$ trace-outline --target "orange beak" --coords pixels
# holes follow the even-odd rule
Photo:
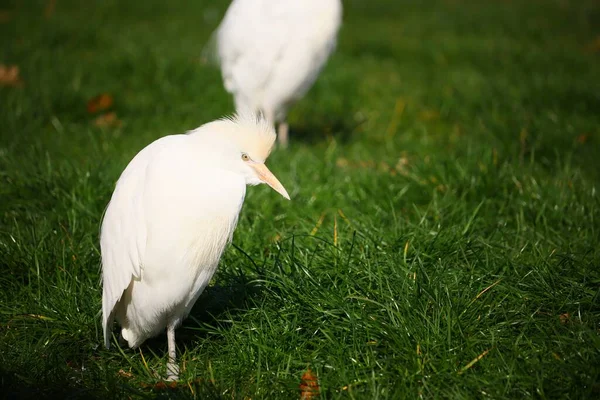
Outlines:
[[[260,180],[268,185],[280,194],[286,199],[290,200],[289,195],[286,190],[276,177],[272,174],[268,168],[262,163],[252,163],[251,166],[256,172]]]

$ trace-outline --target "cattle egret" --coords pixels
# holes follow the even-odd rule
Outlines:
[[[267,119],[273,123],[279,123],[278,136],[280,145],[286,147],[288,139],[288,126],[286,122],[287,109],[309,90],[336,45],[336,37],[341,23],[342,11],[341,0],[233,0],[216,32],[217,55],[220,62],[225,88],[233,95],[237,111],[262,112]]]
[[[275,141],[275,133],[270,123],[261,118],[239,116],[209,123],[185,134],[167,136],[157,140],[138,153],[122,173],[106,210],[101,227],[101,240],[103,292],[102,304],[104,339],[107,349],[110,345],[113,318],[121,325],[121,337],[133,349],[167,327],[168,349],[167,380],[177,380],[179,369],[176,361],[175,330],[189,313],[193,305],[214,274],[225,246],[231,240],[244,199],[247,185],[267,184],[287,199],[289,195],[279,181],[264,164]]]

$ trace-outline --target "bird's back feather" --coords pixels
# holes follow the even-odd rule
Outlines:
[[[111,328],[114,317],[114,309],[126,289],[134,278],[140,278],[146,242],[146,226],[143,211],[139,206],[145,183],[145,176],[144,172],[148,167],[153,151],[158,145],[158,140],[155,144],[147,147],[137,154],[124,171],[118,181],[108,206],[104,215],[101,230],[101,241],[103,296],[102,301],[104,342],[106,347],[110,347],[110,336]]]

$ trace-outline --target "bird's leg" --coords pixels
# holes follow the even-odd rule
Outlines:
[[[175,329],[175,324],[169,323],[167,328],[168,348],[167,378],[167,381],[174,381],[178,380],[179,376],[179,366],[176,359]]]
[[[289,129],[287,122],[284,121],[279,124],[278,129],[278,141],[279,143],[282,148],[286,148],[288,144],[288,127]]]
[[[279,123],[278,127],[277,138],[278,142],[281,147],[286,148],[288,143],[288,125],[285,121],[280,123]],[[277,123],[275,119],[275,114],[273,110],[269,107],[268,107],[261,110],[264,117],[268,121],[275,127],[277,126]]]

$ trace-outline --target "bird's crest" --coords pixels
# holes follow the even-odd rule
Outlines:
[[[246,113],[239,113],[205,124],[194,130],[187,133],[207,137],[214,137],[217,135],[227,138],[236,143],[256,161],[263,162],[269,155],[276,139],[276,134],[271,123],[263,117],[250,112]]]
[[[261,115],[249,112],[237,113],[235,115],[221,119],[220,122],[226,123],[230,124],[231,131],[255,159],[263,161],[267,158],[271,151],[275,141],[276,135],[272,123],[270,122]]]

